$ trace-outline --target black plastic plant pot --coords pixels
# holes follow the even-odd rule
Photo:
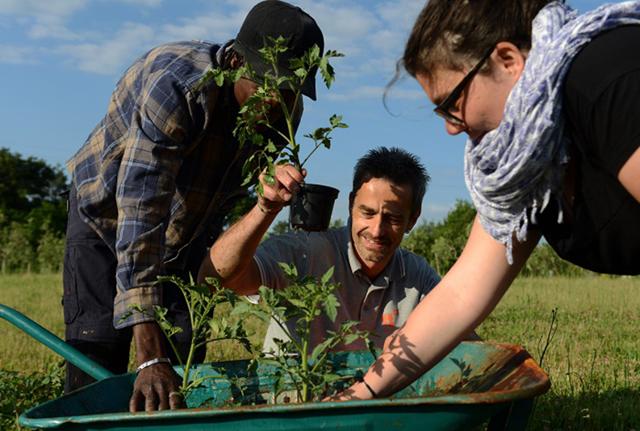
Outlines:
[[[338,196],[339,190],[332,187],[316,184],[310,184],[306,183],[301,186],[300,191],[294,195],[291,201],[289,222],[293,229],[301,229],[307,231],[323,231],[328,228],[331,220],[331,216],[335,200]]]

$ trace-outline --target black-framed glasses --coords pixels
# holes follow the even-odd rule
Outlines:
[[[462,79],[446,98],[433,109],[435,113],[450,123],[456,126],[463,127],[465,126],[465,121],[450,112],[451,107],[455,105],[463,92],[472,79],[477,73],[485,62],[490,56],[494,50],[493,46],[466,75]]]

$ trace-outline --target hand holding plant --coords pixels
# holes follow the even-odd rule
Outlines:
[[[260,50],[263,60],[272,67],[264,76],[257,76],[248,63],[236,69],[226,70],[219,68],[208,70],[201,81],[201,86],[213,79],[217,85],[232,84],[241,78],[247,78],[259,84],[256,90],[241,107],[234,133],[241,146],[250,145],[256,149],[243,165],[244,185],[255,183],[259,175],[264,172],[267,183],[273,183],[276,163],[291,163],[300,170],[314,152],[322,146],[326,148],[331,148],[331,134],[335,129],[349,127],[341,121],[343,117],[335,114],[330,117],[328,127],[323,127],[303,136],[313,141],[314,146],[306,157],[301,161],[300,152],[301,146],[294,136],[301,112],[303,83],[308,79],[315,79],[315,71],[319,70],[325,84],[329,89],[335,78],[335,72],[329,61],[333,58],[342,57],[341,53],[331,50],[321,55],[319,47],[315,45],[300,58],[292,59],[289,68],[294,74],[283,74],[278,65],[278,56],[287,50],[285,38],[270,39],[269,44]],[[278,137],[279,143],[266,136],[259,130],[269,130]],[[283,118],[285,128],[275,126],[274,116]],[[260,196],[263,192],[262,183],[258,183],[255,188]],[[274,110],[279,112],[275,115]]]
[[[272,184],[267,181],[264,172],[260,177],[263,193],[257,196],[257,204],[263,213],[277,213],[286,205],[290,202],[291,198],[299,191],[306,175],[306,170],[300,171],[290,164],[280,164],[275,167]]]

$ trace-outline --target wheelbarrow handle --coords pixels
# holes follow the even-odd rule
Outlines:
[[[114,376],[114,374],[99,364],[87,357],[79,351],[66,343],[54,334],[23,314],[12,308],[0,303],[0,318],[4,319],[46,346],[86,373],[97,380],[101,380],[110,377]]]

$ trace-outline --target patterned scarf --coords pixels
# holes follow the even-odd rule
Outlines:
[[[532,45],[522,74],[508,97],[502,119],[498,127],[484,135],[478,143],[468,139],[465,151],[465,180],[483,227],[494,239],[506,245],[507,261],[512,265],[512,239],[514,232],[519,242],[526,240],[529,212],[533,223],[537,214],[545,209],[550,199],[561,200],[564,166],[568,162],[567,144],[562,113],[562,84],[572,60],[582,47],[601,32],[625,24],[640,24],[640,0],[602,6],[581,16],[561,2],[553,2],[543,8],[532,23]],[[562,211],[560,210],[557,223],[562,223]]]

